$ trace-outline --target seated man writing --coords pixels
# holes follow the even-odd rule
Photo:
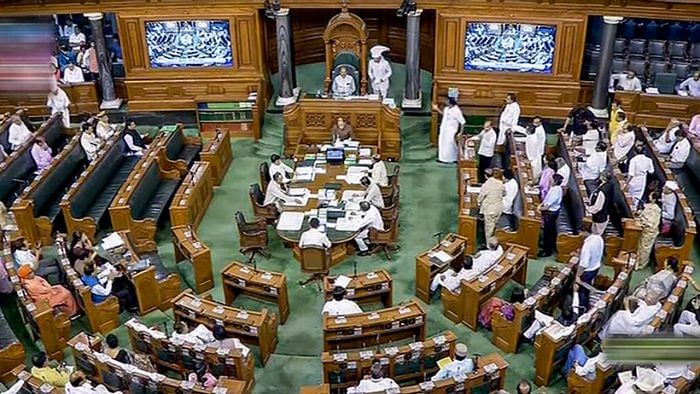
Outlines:
[[[264,207],[270,204],[275,204],[278,210],[282,210],[284,204],[292,202],[297,204],[301,204],[302,200],[291,196],[288,194],[287,189],[284,183],[283,175],[278,172],[273,175],[273,181],[269,183],[265,195],[265,199],[263,203]]]
[[[336,124],[332,126],[331,133],[332,134],[331,139],[332,143],[341,142],[348,140],[354,140],[355,138],[354,131],[351,125],[346,122],[345,118],[341,117],[337,117]]]

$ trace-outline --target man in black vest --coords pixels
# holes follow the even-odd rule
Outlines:
[[[125,153],[128,155],[133,155],[142,156],[144,152],[147,148],[146,144],[136,129],[136,122],[132,119],[128,119],[125,124],[125,132],[123,138],[126,144]]]
[[[607,169],[601,173],[599,178],[600,183],[596,190],[591,194],[587,209],[592,216],[592,224],[591,233],[603,234],[609,221],[609,216],[611,205],[613,201],[613,196],[612,185],[610,182],[612,175]]]

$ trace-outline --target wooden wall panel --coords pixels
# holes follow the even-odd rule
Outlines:
[[[327,23],[339,10],[305,10],[291,11],[295,59],[295,65],[315,63],[323,63],[325,59],[325,50],[323,40],[323,34]],[[378,44],[386,45],[391,48],[390,57],[391,62],[405,63],[405,57],[406,19],[396,17],[395,10],[351,10],[364,20],[369,32],[368,47]],[[430,10],[425,10],[421,17],[421,32],[420,36],[421,54],[421,68],[432,72],[433,68],[435,13]],[[276,37],[275,20],[265,19],[266,56],[268,70],[272,73],[277,73]]]

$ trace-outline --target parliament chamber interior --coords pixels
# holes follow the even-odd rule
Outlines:
[[[0,2],[0,323],[0,392],[13,393],[659,393],[700,393],[700,275],[694,267],[700,197],[700,11],[697,0],[99,0],[8,0]]]

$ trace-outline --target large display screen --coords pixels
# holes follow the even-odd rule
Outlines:
[[[552,70],[555,47],[556,26],[506,23],[468,23],[465,40],[465,49],[464,70],[538,73],[551,74]]]
[[[229,28],[229,22],[225,20],[182,20],[180,21],[150,21],[145,23],[146,38],[151,68],[196,67],[227,67],[232,66],[232,53],[231,36]]]

